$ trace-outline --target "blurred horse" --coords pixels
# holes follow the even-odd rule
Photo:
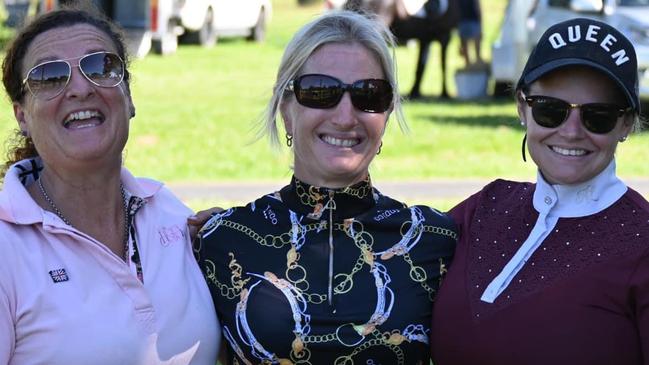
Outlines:
[[[459,7],[458,0],[427,0],[417,14],[410,15],[403,0],[346,0],[344,9],[376,14],[377,18],[389,26],[399,43],[404,43],[410,39],[416,39],[419,43],[419,52],[414,83],[409,94],[410,99],[416,99],[421,97],[420,87],[427,61],[429,57],[430,48],[432,41],[438,41],[441,46],[441,53],[442,89],[440,97],[449,98],[446,85],[447,48],[450,41],[451,32],[457,25],[459,21]]]

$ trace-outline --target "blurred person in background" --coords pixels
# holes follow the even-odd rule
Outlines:
[[[0,364],[154,364],[164,360],[166,364],[215,364],[220,335],[210,295],[192,252],[185,219],[192,213],[161,184],[149,179],[135,178],[123,166],[122,153],[128,137],[130,119],[136,114],[129,87],[128,60],[121,34],[113,24],[89,8],[71,8],[51,12],[37,18],[18,33],[6,52],[3,67],[3,84],[12,104],[19,131],[11,146],[3,173],[4,185],[0,195],[0,293]]]
[[[480,0],[459,0],[460,18],[458,25],[458,31],[460,39],[460,53],[465,62],[465,68],[473,64],[483,64],[480,50],[482,35],[482,18],[480,4]],[[473,62],[471,58],[471,48],[473,49],[474,55]]]
[[[390,114],[394,111],[403,125],[392,49],[393,41],[388,29],[377,21],[349,11],[335,11],[323,15],[301,28],[286,47],[263,125],[274,143],[280,145],[276,118],[280,113],[284,123],[286,143],[293,153],[293,176],[289,184],[242,207],[236,207],[214,215],[201,230],[196,250],[209,285],[227,346],[227,363],[332,364],[429,364],[429,336],[432,305],[439,283],[455,247],[456,234],[451,219],[429,207],[406,205],[381,194],[371,183],[368,166],[381,151],[382,141]]]
[[[639,128],[638,70],[634,47],[624,35],[609,25],[595,20],[579,18],[558,23],[547,30],[531,54],[516,88],[516,100],[520,119],[526,130],[522,153],[525,160],[525,142],[538,171],[536,184],[496,180],[449,212],[459,226],[460,238],[454,262],[442,286],[435,305],[432,338],[434,365],[464,364],[503,365],[517,364],[649,365],[649,203],[616,176],[615,153],[618,143],[624,142],[635,127]]]

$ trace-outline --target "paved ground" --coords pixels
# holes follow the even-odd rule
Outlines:
[[[485,180],[448,180],[443,180],[388,182],[376,182],[375,186],[383,193],[397,199],[409,202],[428,202],[438,200],[459,200],[477,191],[489,181]],[[239,183],[211,183],[191,184],[181,183],[169,184],[168,187],[184,201],[197,200],[208,200],[232,202],[248,202],[264,194],[280,188],[285,182],[243,182]],[[649,198],[649,179],[625,179],[627,184],[645,196]]]

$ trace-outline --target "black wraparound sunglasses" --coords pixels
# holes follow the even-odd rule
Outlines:
[[[584,127],[589,131],[596,134],[605,134],[611,132],[615,127],[619,118],[632,109],[631,107],[625,108],[615,104],[603,103],[596,103],[576,104],[570,103],[561,99],[547,96],[535,95],[522,98],[531,108],[533,117],[537,124],[543,127],[550,128],[557,128],[568,118],[571,109],[578,108],[580,112],[581,121]]]
[[[34,97],[47,100],[58,96],[65,88],[69,82],[71,75],[72,67],[77,67],[77,65],[71,65],[69,61],[78,59],[78,66],[85,78],[93,84],[102,87],[114,87],[120,84],[123,79],[125,71],[123,61],[117,54],[102,51],[88,54],[75,58],[54,60],[41,63],[31,68],[27,73],[22,82],[23,88],[27,88]]]
[[[318,74],[306,74],[297,77],[289,82],[287,89],[293,92],[299,104],[310,108],[321,109],[326,109],[335,107],[340,101],[347,90],[350,93],[351,101],[354,107],[362,111],[370,113],[382,113],[390,109],[392,104],[393,92],[392,86],[387,80],[381,79],[366,79],[358,80],[350,84],[344,83],[338,79],[328,75]]]

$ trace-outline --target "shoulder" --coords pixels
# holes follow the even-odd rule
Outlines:
[[[455,224],[452,218],[449,214],[442,212],[432,207],[423,205],[414,205],[407,208],[410,210],[417,210],[421,212],[425,220],[428,224],[432,223],[438,226],[444,227],[450,229],[455,230]]]
[[[42,264],[44,258],[45,252],[59,252],[62,246],[52,241],[56,239],[56,236],[51,235],[44,237],[45,233],[40,224],[17,224],[4,221],[0,221],[0,282],[10,283],[12,277],[19,277],[22,275],[31,275],[36,268]]]
[[[263,196],[243,206],[236,206],[215,214],[204,224],[199,233],[202,239],[214,239],[209,236],[213,236],[215,231],[221,230],[227,226],[231,228],[234,226],[251,227],[257,229],[265,224],[272,226],[281,224],[288,219],[287,209],[277,193],[271,193]]]
[[[146,201],[147,205],[150,209],[154,207],[169,210],[174,210],[181,214],[186,215],[191,214],[191,210],[176,197],[174,193],[167,187],[163,183],[153,179],[145,177],[134,177],[127,168],[123,167],[121,171],[121,177],[124,187],[129,193]]]
[[[520,182],[501,179],[498,179],[491,182],[456,206],[453,210],[463,206],[472,205],[483,202],[511,202],[511,199],[521,200],[532,196],[535,188],[535,184],[527,182]]]
[[[629,187],[624,197],[630,200],[631,204],[635,205],[636,207],[646,215],[649,214],[649,203],[640,193],[633,189]]]
[[[430,206],[424,205],[415,205],[409,206],[405,203],[382,194],[378,190],[374,189],[377,196],[377,203],[372,212],[375,216],[374,220],[378,220],[385,217],[386,215],[400,217],[406,220],[412,216],[419,215],[429,221],[435,221],[440,223],[438,224],[453,224],[452,219],[446,214]]]
[[[481,191],[483,194],[491,194],[491,196],[498,196],[509,197],[513,195],[525,195],[532,194],[534,190],[535,184],[528,182],[521,182],[502,179],[497,179],[486,185]]]
[[[5,250],[11,250],[19,245],[23,242],[41,242],[43,241],[42,237],[44,233],[41,224],[19,224],[0,220],[0,258],[5,258],[3,254],[9,252]]]
[[[134,179],[135,183],[127,184],[127,189],[129,189],[130,193],[146,201],[145,210],[154,210],[157,212],[186,217],[192,214],[192,210],[185,205],[170,189],[160,182],[149,178],[138,177]]]
[[[456,223],[463,229],[466,224],[472,220],[477,211],[486,209],[488,211],[498,208],[502,208],[503,205],[510,206],[519,206],[530,202],[534,192],[535,185],[528,182],[519,182],[501,179],[497,179],[484,186],[481,190],[475,193],[454,207],[448,212]]]
[[[403,222],[419,222],[425,225],[433,225],[440,228],[449,230],[456,232],[455,224],[453,220],[449,215],[429,206],[423,205],[415,205],[409,206],[404,203],[380,194],[375,210],[373,212],[373,220],[378,222],[390,218],[390,221]]]

